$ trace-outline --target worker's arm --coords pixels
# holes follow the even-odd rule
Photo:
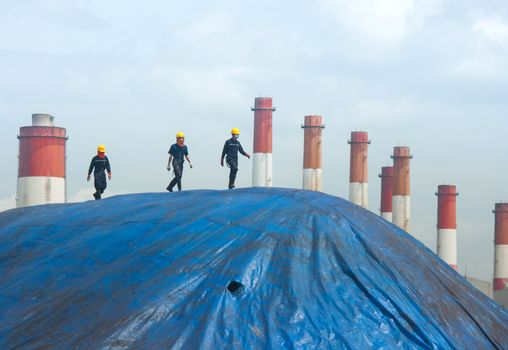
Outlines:
[[[172,156],[170,153],[167,166],[167,170],[170,171],[171,167],[171,163],[173,158],[173,154]]]
[[[239,152],[243,155],[249,159],[250,159],[250,155],[244,151],[243,147],[242,147],[240,143],[239,148]]]
[[[93,158],[92,158],[88,171],[87,177],[87,181],[91,180],[90,179],[90,176],[93,170],[94,166],[94,161],[95,157]]]
[[[193,168],[192,163],[190,160],[188,155],[185,155],[185,157],[189,164],[190,168]]]
[[[106,168],[108,175],[109,180],[111,180],[112,176],[111,167],[109,161],[109,160],[106,156]]]
[[[224,166],[224,157],[225,157],[228,145],[228,141],[226,141],[224,145],[222,153],[220,162],[221,166]]]
[[[173,144],[168,151],[169,157],[167,166],[167,170],[170,171],[174,153],[173,146]]]

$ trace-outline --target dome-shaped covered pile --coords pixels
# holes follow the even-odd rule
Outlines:
[[[374,214],[344,200],[321,193],[297,190],[252,188],[228,191],[192,191],[173,193],[127,195],[77,204],[39,206],[0,213],[0,348],[103,349],[377,349],[500,349],[508,347],[508,313],[476,289],[417,240]]]

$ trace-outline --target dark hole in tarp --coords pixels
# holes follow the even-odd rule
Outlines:
[[[238,296],[242,295],[245,289],[245,288],[242,283],[241,283],[237,281],[232,281],[228,284],[227,288],[230,293],[235,296]]]

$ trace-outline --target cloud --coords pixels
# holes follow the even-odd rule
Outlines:
[[[507,62],[493,55],[484,53],[469,57],[455,64],[450,70],[451,74],[460,77],[475,80],[483,81],[487,83],[498,82],[503,83],[508,74],[507,69]]]
[[[381,45],[389,45],[396,44],[407,37],[412,31],[420,26],[430,16],[437,14],[440,9],[440,1],[436,0],[387,0],[383,1],[373,0],[360,0],[356,1],[344,0],[320,0],[319,2],[322,7],[337,18],[341,26],[351,33],[373,42],[376,42]]]
[[[501,18],[496,16],[497,17],[478,18],[473,24],[472,28],[478,42],[482,46],[493,44],[508,47],[508,23]]]
[[[388,122],[399,122],[406,121],[414,116],[418,116],[418,111],[416,103],[407,98],[401,98],[397,100],[380,99],[376,100],[372,99],[368,100],[358,100],[351,104],[351,110],[349,114],[355,116],[360,121],[372,123],[371,125],[380,123],[385,124]]]
[[[171,87],[172,93],[177,93],[179,100],[194,106],[194,109],[200,109],[209,110],[215,108],[226,110],[230,109],[232,105],[250,104],[250,99],[246,101],[247,89],[245,81],[251,79],[253,75],[253,71],[248,67],[237,66],[225,67],[216,67],[205,69],[193,67],[175,66],[161,64],[153,71],[152,75],[153,81],[159,82]],[[166,91],[158,94],[167,94]]]
[[[230,34],[234,24],[230,17],[226,14],[221,12],[215,12],[202,17],[197,21],[192,22],[187,26],[178,31],[179,35],[181,35],[186,42],[212,38],[217,34],[222,34],[226,35]]]
[[[17,1],[7,5],[7,10],[2,2],[0,17],[0,32],[8,33],[12,28],[16,28],[16,35],[9,35],[3,36],[0,46],[5,49],[29,49],[44,52],[62,53],[81,52],[111,45],[112,38],[108,36],[110,27],[106,22],[92,12],[90,8],[83,3],[60,0],[47,0],[43,1]]]
[[[451,74],[462,77],[491,83],[495,82],[504,84],[508,75],[508,63],[506,59],[508,52],[508,22],[498,16],[488,16],[486,17],[478,17],[471,23],[470,28],[469,46],[466,54],[464,58],[455,63],[451,70]]]

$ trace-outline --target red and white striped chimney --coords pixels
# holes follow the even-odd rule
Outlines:
[[[350,177],[349,200],[354,203],[365,208],[368,208],[368,146],[370,143],[367,132],[359,131],[355,131],[351,133],[351,140],[347,142],[351,145],[350,154]]]
[[[252,187],[272,187],[272,112],[276,110],[272,106],[272,98],[268,97],[259,97],[255,99],[255,106],[250,110],[254,111],[254,134],[252,182]]]
[[[22,207],[42,204],[57,203],[62,203],[66,201],[66,129],[54,126],[54,117],[46,114],[32,114],[32,126],[21,127],[19,137],[19,163],[17,189],[17,207]]]
[[[304,130],[304,153],[303,176],[303,188],[310,190],[321,191],[322,187],[322,140],[321,136],[324,126],[322,123],[322,117],[318,115],[309,115],[305,117],[304,125],[301,126]]]
[[[409,232],[410,228],[410,161],[412,158],[409,147],[395,147],[393,157],[393,183],[392,206],[392,222],[407,232]]]
[[[508,203],[496,203],[494,212],[495,214],[495,255],[494,278],[493,285],[494,283],[494,300],[496,300],[496,292],[498,293],[502,291],[507,292],[504,290],[508,289]]]
[[[452,267],[457,270],[457,236],[456,205],[456,201],[458,194],[454,185],[439,185],[436,194],[438,197],[438,213],[437,232],[438,236],[437,247],[437,255]]]
[[[379,176],[381,179],[381,200],[380,211],[381,217],[390,222],[392,221],[392,205],[393,183],[393,166],[386,166],[382,167],[382,171]]]

